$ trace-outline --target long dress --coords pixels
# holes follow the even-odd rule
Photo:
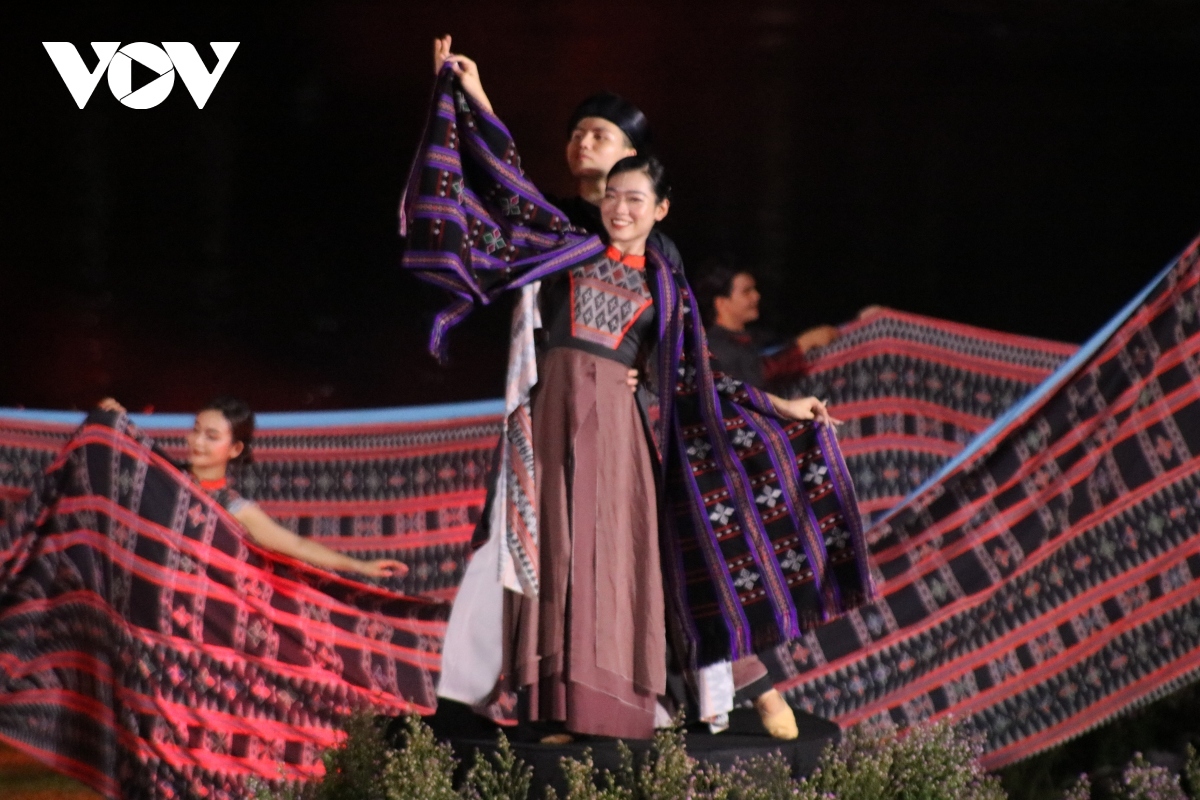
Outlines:
[[[659,556],[655,473],[641,415],[625,378],[645,337],[653,332],[653,302],[644,278],[644,257],[622,255],[611,248],[602,256],[572,269],[564,277],[543,287],[549,344],[539,368],[539,387],[532,406],[539,524],[541,589],[537,597],[509,593],[516,638],[511,667],[512,683],[527,692],[530,719],[563,721],[574,732],[642,739],[652,735],[656,698],[665,691],[666,670],[664,601]]]

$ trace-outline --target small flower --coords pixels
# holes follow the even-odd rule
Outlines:
[[[733,509],[721,503],[717,503],[710,512],[710,519],[715,525],[722,526],[726,525],[733,513]]]

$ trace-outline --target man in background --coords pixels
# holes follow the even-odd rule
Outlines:
[[[774,377],[785,374],[802,374],[808,365],[804,355],[813,348],[827,346],[839,337],[838,329],[830,325],[822,325],[805,331],[786,343],[784,349],[768,358],[763,358],[762,349],[769,342],[746,327],[759,319],[759,295],[754,275],[726,260],[706,264],[694,287],[705,320],[710,350],[723,372],[758,388],[763,388]]]

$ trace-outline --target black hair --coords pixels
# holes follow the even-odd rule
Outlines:
[[[702,264],[693,288],[705,325],[713,325],[716,317],[715,299],[719,297],[729,298],[732,293],[734,280],[738,274],[753,275],[748,269],[740,267],[731,256],[723,256],[708,259]]]
[[[648,150],[652,142],[651,132],[648,120],[641,110],[624,98],[611,92],[603,91],[589,96],[576,107],[569,120],[566,133],[570,137],[578,124],[583,118],[596,117],[610,121],[623,131],[630,145],[640,153]]]
[[[643,172],[650,179],[657,201],[669,200],[671,195],[671,186],[664,165],[654,156],[640,153],[623,158],[614,164],[607,176],[607,180],[626,172]]]
[[[251,446],[255,428],[255,415],[251,408],[242,400],[229,396],[220,396],[213,399],[202,407],[199,411],[215,410],[221,413],[229,423],[233,442],[239,442],[243,443],[243,449],[236,458],[232,459],[232,463],[245,464],[252,462]]]

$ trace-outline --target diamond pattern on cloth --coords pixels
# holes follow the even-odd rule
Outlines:
[[[647,286],[643,271],[603,256],[591,262],[572,268],[570,274],[572,305],[571,333],[574,337],[615,350],[619,348],[624,336],[640,316],[652,303],[652,297]]]

